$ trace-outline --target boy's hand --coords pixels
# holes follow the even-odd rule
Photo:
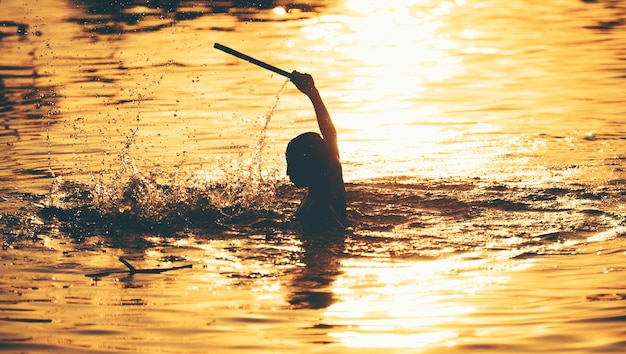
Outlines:
[[[314,81],[311,75],[305,73],[301,73],[294,70],[290,75],[290,79],[299,90],[308,96],[313,93],[314,93],[316,89]]]

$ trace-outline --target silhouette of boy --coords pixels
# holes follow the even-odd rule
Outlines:
[[[287,174],[296,187],[308,187],[307,193],[297,210],[296,217],[305,224],[313,226],[344,228],[346,220],[346,205],[345,188],[342,175],[342,168],[338,150],[336,129],[316,87],[312,75],[293,71],[290,78],[296,87],[309,98],[313,105],[322,135],[312,132],[303,133],[290,141],[286,150]]]

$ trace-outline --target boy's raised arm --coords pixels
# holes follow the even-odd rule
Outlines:
[[[328,146],[335,157],[339,158],[339,154],[337,140],[337,132],[329,113],[316,87],[313,79],[311,75],[293,71],[290,77],[295,86],[302,92],[308,96],[312,103],[315,111],[319,127],[325,142]]]

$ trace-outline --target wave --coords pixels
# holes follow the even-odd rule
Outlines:
[[[568,253],[578,243],[623,236],[626,219],[621,208],[626,194],[621,186],[594,187],[574,184],[565,186],[536,186],[513,183],[492,182],[479,179],[455,180],[423,180],[394,178],[347,183],[349,225],[343,236],[348,240],[347,251],[353,255],[381,255],[401,257],[437,257],[443,254],[466,252],[478,249],[509,252],[511,257],[523,257],[558,252]],[[144,247],[149,237],[186,237],[191,234],[205,238],[297,237],[307,233],[293,216],[304,192],[281,180],[243,179],[220,183],[153,172],[148,174],[134,173],[125,182],[99,183],[83,183],[58,177],[46,195],[22,194],[5,197],[20,200],[20,210],[5,210],[0,220],[4,230],[4,245],[10,245],[21,240],[35,240],[41,235],[66,235],[79,242],[95,235],[113,243],[117,239],[135,237],[138,241],[135,247]]]

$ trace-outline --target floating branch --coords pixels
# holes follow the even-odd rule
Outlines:
[[[96,273],[87,274],[84,276],[92,278],[97,278],[107,276],[113,274],[123,274],[128,273],[129,275],[133,275],[138,273],[149,274],[159,274],[164,272],[169,271],[187,268],[192,268],[191,264],[187,265],[165,268],[138,269],[134,268],[124,257],[119,257],[119,261],[129,268],[127,271],[111,271]]]

